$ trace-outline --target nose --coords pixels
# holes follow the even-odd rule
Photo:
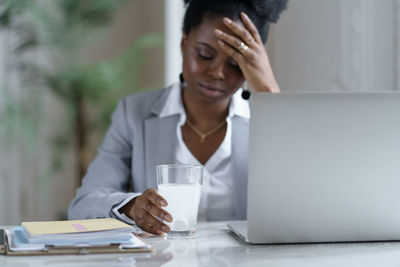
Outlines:
[[[225,79],[224,66],[223,62],[217,61],[213,61],[209,66],[207,70],[207,74],[217,80],[221,80]]]

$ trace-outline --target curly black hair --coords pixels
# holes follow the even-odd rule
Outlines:
[[[205,15],[215,16],[213,15],[221,16],[225,16],[237,21],[240,20],[240,12],[245,12],[253,22],[258,30],[264,43],[266,42],[269,30],[270,23],[277,22],[282,11],[286,8],[288,0],[184,0],[184,2],[187,7],[183,23],[183,32],[187,34],[193,29],[200,25]]]

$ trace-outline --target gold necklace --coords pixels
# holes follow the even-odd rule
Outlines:
[[[199,143],[202,144],[205,142],[206,137],[214,133],[218,130],[223,126],[225,125],[226,121],[226,120],[223,121],[219,124],[213,129],[206,133],[203,133],[199,130],[187,119],[187,124],[196,134],[200,136],[200,140]]]

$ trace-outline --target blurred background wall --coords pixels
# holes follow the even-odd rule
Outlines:
[[[268,46],[273,66],[278,80],[282,89],[286,91],[372,91],[376,90],[383,91],[400,89],[399,75],[400,71],[399,43],[400,37],[400,0],[383,0],[379,1],[371,0],[298,0],[290,2],[289,8],[277,25],[273,27]]]
[[[287,11],[283,13],[278,24],[272,26],[267,46],[271,62],[282,91],[353,91],[396,90],[400,89],[400,0],[291,0]],[[12,33],[3,29],[0,33],[0,131],[3,136],[0,143],[0,225],[9,224],[18,224],[22,221],[62,219],[79,183],[76,177],[76,144],[72,142],[65,142],[65,146],[57,152],[61,155],[62,167],[56,171],[52,170],[54,153],[54,137],[59,129],[72,122],[66,118],[70,111],[55,93],[41,90],[38,94],[42,110],[39,117],[28,118],[29,124],[12,107],[18,107],[18,100],[26,95],[18,70],[12,68],[15,58],[11,52],[18,38]],[[183,13],[182,0],[130,0],[113,15],[114,19],[104,32],[103,36],[81,54],[86,62],[100,62],[104,60],[112,60],[130,47],[132,43],[144,36],[154,34],[164,36],[162,41],[153,43],[143,50],[144,59],[140,66],[135,66],[131,73],[136,73],[134,85],[123,93],[133,93],[137,89],[148,90],[152,88],[159,88],[176,81],[181,67],[179,44],[181,35],[181,20]],[[102,138],[102,133],[93,133],[90,139],[85,159],[90,162],[96,154],[96,149]],[[37,51],[28,55],[35,60],[47,63],[46,53]],[[100,73],[107,76],[113,68],[105,66]],[[90,105],[84,110],[89,113],[96,111],[96,105]],[[11,114],[11,120],[17,123],[4,123],[6,114]],[[27,136],[20,134],[34,128],[37,132]],[[4,132],[11,127],[14,129],[11,138]],[[73,134],[68,132],[64,136],[74,138]]]
[[[75,143],[71,134],[65,134],[72,139],[61,151],[55,153],[61,153],[62,166],[60,170],[52,171],[52,163],[54,140],[56,133],[66,125],[70,124],[68,108],[55,94],[49,91],[41,91],[40,100],[41,105],[40,118],[27,118],[34,123],[40,123],[37,133],[29,133],[28,139],[20,133],[27,130],[21,125],[26,123],[24,115],[10,112],[11,121],[17,117],[12,126],[18,128],[8,136],[1,136],[0,149],[0,225],[9,224],[18,224],[22,221],[33,220],[48,220],[65,218],[67,208],[79,183],[76,178],[76,162]],[[125,95],[140,90],[147,90],[164,86],[165,75],[164,42],[165,21],[164,0],[130,0],[115,12],[113,21],[103,31],[97,41],[82,53],[82,57],[88,62],[100,62],[104,60],[111,60],[130,48],[135,40],[147,35],[152,34],[161,36],[161,40],[147,49],[142,49],[143,62],[131,72],[137,77],[132,88],[126,88]],[[6,106],[4,94],[11,92],[13,99],[24,98],[24,90],[19,81],[18,71],[12,68],[14,56],[11,52],[20,37],[7,30],[1,29],[0,37],[0,112],[5,113]],[[102,134],[93,134],[89,141],[90,152],[89,161],[93,160],[102,139]],[[46,61],[46,56],[37,51],[29,56]],[[0,130],[9,127],[11,123],[1,123]],[[0,120],[4,120],[4,116],[0,116]]]

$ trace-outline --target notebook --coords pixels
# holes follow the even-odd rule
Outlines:
[[[100,219],[74,220],[58,221],[49,221],[27,222],[23,222],[22,226],[24,230],[30,237],[35,238],[43,237],[49,235],[63,234],[82,233],[86,233],[100,231],[113,231],[115,232],[127,230],[131,230],[132,226],[129,225],[113,218],[102,218]]]

